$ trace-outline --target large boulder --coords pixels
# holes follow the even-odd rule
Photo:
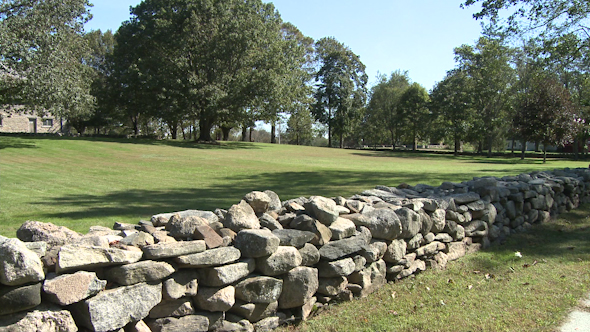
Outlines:
[[[22,311],[33,308],[41,304],[41,283],[37,283],[21,286],[12,287],[4,286],[0,286],[0,316]]]
[[[93,297],[84,301],[77,303],[70,307],[73,315],[76,319],[77,323],[95,332],[105,332],[119,329],[131,322],[138,321],[148,316],[150,310],[160,302],[162,298],[162,283],[140,283],[130,286],[120,287],[104,291]]]
[[[421,219],[419,214],[412,210],[408,208],[403,207],[395,211],[398,216],[401,223],[402,228],[401,234],[398,236],[401,238],[408,239],[413,237],[420,232],[422,225]]]
[[[266,193],[258,191],[252,191],[244,196],[243,200],[247,202],[252,208],[256,214],[260,215],[268,211],[272,200]]]
[[[328,260],[336,260],[343,257],[350,255],[359,251],[363,249],[368,243],[366,237],[362,235],[355,235],[355,236],[348,238],[336,241],[332,241],[321,247],[319,251],[321,258]]]
[[[163,280],[163,298],[168,299],[177,299],[181,298],[185,296],[192,296],[196,295],[198,288],[198,275],[196,269],[183,269],[176,272],[169,276],[167,279]]]
[[[254,277],[248,278],[240,282],[235,286],[236,290],[236,297],[242,301],[254,303],[272,303],[277,301],[281,293],[283,285],[283,280],[265,276]]]
[[[403,240],[393,240],[388,246],[383,258],[387,262],[396,264],[401,261],[405,257],[407,248],[407,243]]]
[[[393,210],[386,208],[379,208],[364,213],[357,218],[353,219],[356,225],[367,227],[371,232],[372,236],[379,239],[392,240],[398,238],[402,233],[402,225],[399,216]]]
[[[200,288],[195,298],[196,303],[199,308],[209,311],[214,312],[223,312],[227,311],[234,305],[235,301],[235,290],[234,286],[227,286],[222,288],[212,288],[204,287]]]
[[[354,272],[356,265],[353,259],[349,257],[350,258],[346,258],[334,261],[321,261],[317,266],[319,276],[325,278],[343,276],[347,276]]]
[[[246,201],[243,200],[238,204],[231,206],[223,222],[224,226],[236,232],[245,229],[260,229],[260,223],[258,218],[255,212],[252,208]]]
[[[274,276],[283,274],[296,267],[301,265],[302,261],[302,257],[297,248],[289,246],[279,246],[277,250],[272,254],[270,256],[260,257],[256,259],[256,268],[265,275]]]
[[[312,266],[319,262],[320,258],[319,250],[312,244],[308,243],[298,250],[302,258],[302,260],[301,265],[306,266]]]
[[[46,223],[35,221],[27,221],[16,231],[17,238],[25,242],[33,242],[42,241],[51,246],[58,246],[63,245],[80,237],[80,234],[63,226],[57,226],[51,223]]]
[[[235,239],[235,247],[240,250],[244,257],[260,257],[272,254],[276,251],[280,243],[280,239],[270,231],[261,229],[259,230],[243,230],[238,233]]]
[[[274,211],[276,210],[280,210],[282,206],[281,201],[278,195],[273,191],[269,190],[265,190],[264,193],[268,195],[271,200],[269,204],[268,210]]]
[[[281,294],[279,298],[279,307],[282,309],[294,308],[302,306],[311,299],[319,287],[318,270],[310,267],[298,267],[289,271],[283,278],[283,286]]]
[[[46,277],[43,269],[43,265],[38,255],[28,249],[24,243],[17,239],[8,239],[0,243],[0,283],[9,286],[14,286],[41,281]]]
[[[342,239],[347,238],[354,235],[356,230],[356,226],[353,221],[344,218],[338,217],[329,227],[332,233],[332,240],[338,240]]]
[[[95,272],[79,271],[73,274],[64,274],[59,276],[52,274],[43,282],[43,290],[46,296],[50,301],[60,305],[65,306],[75,303],[97,294],[106,288],[107,280],[102,280],[97,277]]]
[[[48,307],[41,310],[37,310],[6,316],[0,318],[0,332],[76,332],[78,329],[69,311],[60,308]]]
[[[323,225],[329,226],[333,222],[339,217],[339,213],[335,201],[331,199],[320,196],[312,196],[309,200],[305,205],[306,210],[309,210]]]

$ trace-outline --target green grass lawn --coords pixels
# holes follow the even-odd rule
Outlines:
[[[216,208],[228,208],[252,190],[275,190],[283,200],[300,196],[349,196],[377,185],[396,186],[401,183],[438,185],[444,181],[462,181],[478,176],[515,174],[536,170],[570,167],[587,167],[587,162],[551,160],[544,164],[538,159],[530,160],[476,157],[454,157],[450,155],[381,152],[234,142],[222,143],[218,145],[146,140],[0,136],[0,234],[13,237],[16,230],[25,220],[37,220],[66,226],[85,233],[91,225],[111,226],[116,221],[135,223],[154,214],[189,209],[212,210]]]

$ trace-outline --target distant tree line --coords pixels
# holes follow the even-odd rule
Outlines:
[[[475,18],[486,21],[484,33],[474,45],[461,45],[455,49],[456,66],[430,90],[410,80],[408,73],[400,70],[378,77],[376,83],[368,90],[365,67],[358,55],[332,36],[315,41],[281,18],[272,4],[256,0],[145,0],[131,9],[131,16],[116,32],[84,31],[83,24],[91,17],[87,0],[1,0],[0,8],[0,104],[15,111],[33,109],[62,117],[79,133],[146,135],[165,133],[171,137],[204,141],[236,139],[251,140],[256,122],[263,121],[270,126],[269,142],[276,143],[278,137],[291,144],[318,144],[318,138],[326,137],[328,147],[380,146],[417,148],[421,144],[447,144],[458,154],[469,143],[478,152],[490,155],[496,150],[504,150],[507,141],[534,142],[543,146],[571,144],[577,154],[588,138],[590,95],[588,6],[581,2],[544,0],[540,1],[484,1]],[[482,1],[468,0],[462,5],[469,6]],[[283,123],[283,133],[276,130]]]

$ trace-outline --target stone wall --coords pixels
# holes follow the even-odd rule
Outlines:
[[[444,269],[447,263],[516,232],[524,231],[534,224],[548,221],[552,215],[570,210],[590,200],[590,169],[567,169],[498,178],[486,177],[460,183],[445,182],[439,187],[401,185],[395,188],[382,186],[348,198],[303,197],[282,202],[273,191],[252,192],[227,210],[205,211],[192,210],[154,215],[150,221],[140,221],[137,225],[116,223],[113,228],[93,227],[84,235],[47,223],[28,221],[17,232],[18,239],[0,238],[0,331],[263,331],[308,317],[313,310],[326,304],[366,296],[388,281],[401,279],[429,268]]]
[[[37,133],[41,134],[56,133],[60,132],[60,119],[50,114],[49,114],[44,117],[39,117],[35,112],[23,113],[19,113],[17,112],[12,114],[4,111],[0,111],[0,133]]]

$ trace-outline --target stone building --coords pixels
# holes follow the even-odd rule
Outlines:
[[[59,118],[50,114],[46,114],[45,116],[40,116],[35,112],[11,113],[0,110],[0,133],[39,133],[43,134],[48,133],[60,133],[62,126],[62,124]]]

